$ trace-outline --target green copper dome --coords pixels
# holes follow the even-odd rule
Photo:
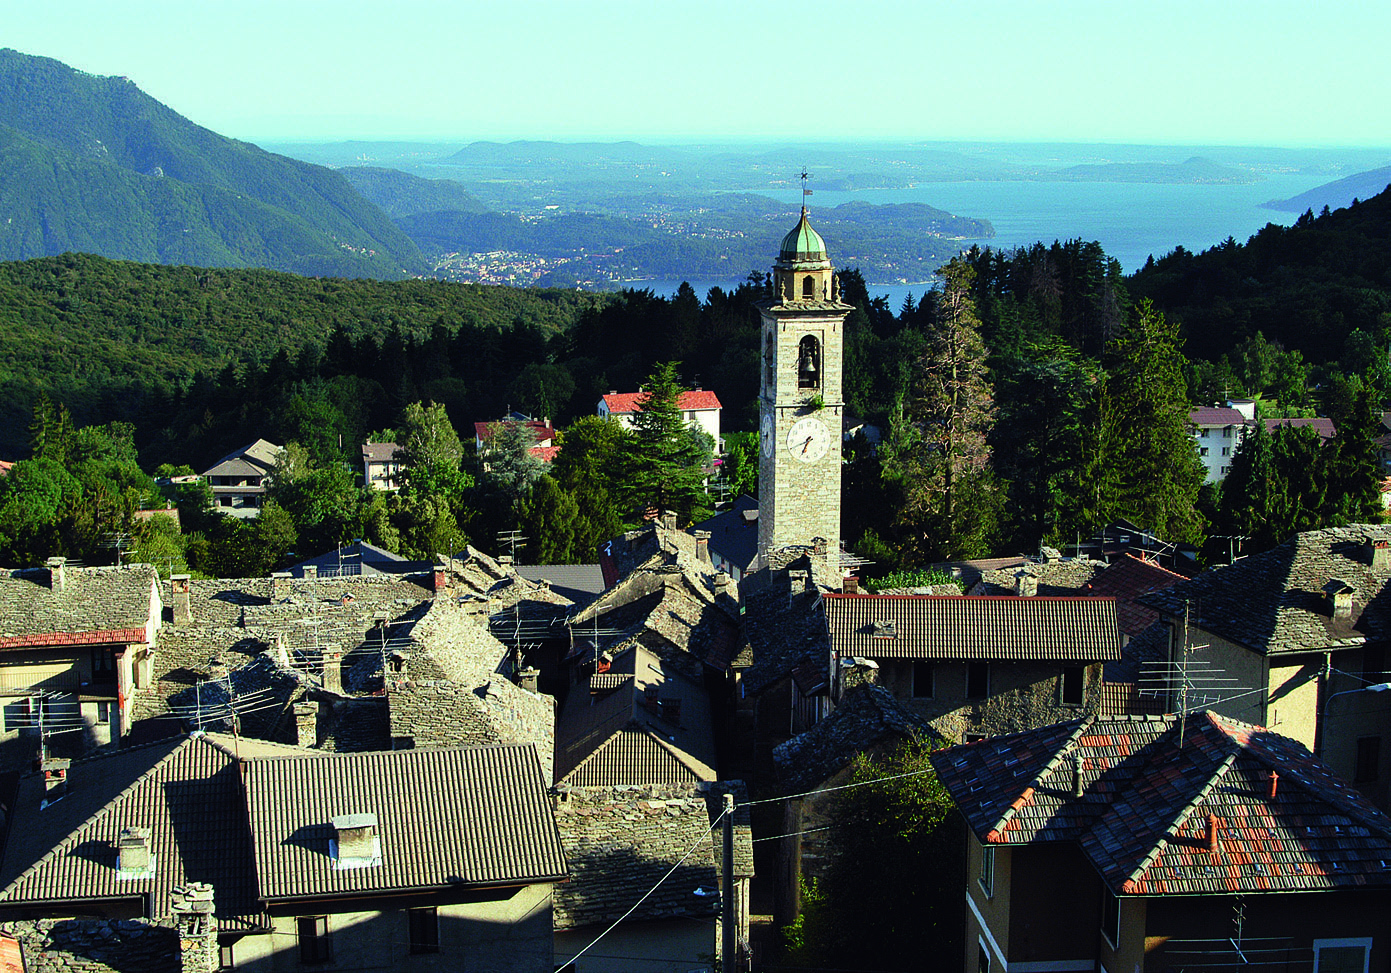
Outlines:
[[[781,246],[779,259],[785,261],[826,260],[827,256],[825,244],[821,236],[810,226],[807,216],[807,210],[804,205],[801,212],[801,217],[798,225],[784,237]]]

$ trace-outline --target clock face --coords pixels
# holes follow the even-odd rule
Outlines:
[[[775,451],[775,429],[772,415],[765,413],[761,423],[761,448],[765,457],[772,458]]]
[[[813,463],[821,459],[829,450],[832,440],[831,432],[824,423],[813,417],[804,417],[793,424],[789,431],[786,446],[796,460],[807,463]]]

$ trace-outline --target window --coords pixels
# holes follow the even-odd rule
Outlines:
[[[967,664],[966,695],[968,699],[978,699],[983,698],[989,694],[989,664],[984,662],[972,662]]]
[[[977,967],[978,973],[990,973],[991,967],[990,957],[988,949],[983,939],[978,938],[978,958]]]
[[[437,909],[433,907],[408,909],[410,953],[414,954],[437,953],[439,949],[439,931]]]
[[[815,298],[815,282],[813,276],[809,275],[804,277],[803,281],[802,296],[804,300],[810,300]]]
[[[1120,900],[1110,889],[1103,886],[1103,898],[1101,914],[1101,931],[1113,949],[1119,949],[1120,913]]]
[[[1205,446],[1200,448],[1200,456],[1205,456],[1209,455],[1209,448]]]
[[[1313,946],[1315,955],[1314,964],[1314,973],[1367,973],[1372,937],[1360,938],[1330,939],[1314,939]]]
[[[934,670],[932,662],[923,660],[914,660],[912,674],[912,697],[917,698],[932,698],[934,694]]]
[[[332,942],[328,927],[327,916],[314,916],[300,917],[296,919],[300,954],[300,963],[308,965],[321,964],[331,962],[333,958]]]
[[[1380,736],[1359,737],[1357,744],[1354,783],[1367,783],[1377,780],[1379,775],[1379,766]]]
[[[93,682],[111,682],[115,680],[116,674],[115,656],[110,646],[92,646],[91,651],[91,658],[92,678]]]
[[[1221,454],[1223,457],[1227,457],[1231,455],[1231,447],[1222,447],[1222,452]]]
[[[1085,666],[1064,666],[1059,681],[1059,699],[1061,704],[1067,706],[1081,706],[1084,701],[1085,675]]]
[[[988,898],[993,897],[996,848],[992,845],[983,845],[982,850],[981,866],[979,878],[979,883]]]
[[[1224,438],[1232,438],[1233,434],[1233,427],[1228,426],[1224,428],[1223,432]]]
[[[1208,428],[1204,428],[1200,430],[1199,435],[1202,438],[1208,438],[1210,434],[1210,430]]]
[[[112,701],[100,700],[96,704],[96,722],[99,724],[109,724],[111,721],[112,705]]]
[[[233,944],[228,943],[219,945],[219,970],[235,970],[235,961]]]

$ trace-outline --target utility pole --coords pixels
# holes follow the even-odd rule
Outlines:
[[[736,958],[736,944],[734,876],[733,860],[734,856],[734,795],[726,792],[723,796],[723,847],[721,903],[722,929],[721,973],[734,973]]]

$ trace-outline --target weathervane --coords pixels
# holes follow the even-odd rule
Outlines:
[[[801,170],[800,177],[802,184],[802,203],[804,210],[806,207],[806,198],[814,193],[807,185],[807,180],[811,177],[805,165]]]

